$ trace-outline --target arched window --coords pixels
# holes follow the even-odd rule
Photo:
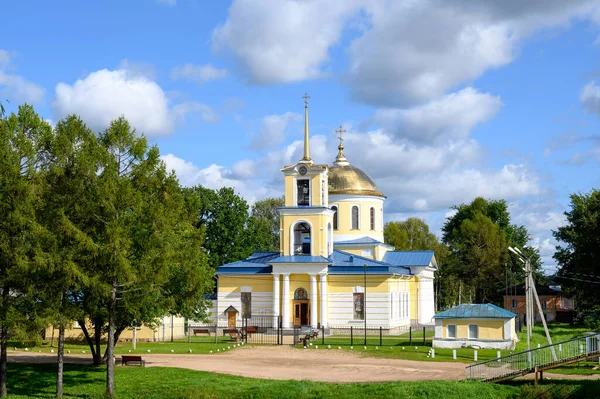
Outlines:
[[[356,205],[352,207],[352,229],[359,229],[359,209]]]
[[[293,255],[311,255],[311,232],[310,225],[305,222],[299,222],[294,226],[293,243]]]
[[[330,208],[334,211],[333,220],[333,229],[336,230],[338,229],[338,208],[337,206],[333,206]]]
[[[371,230],[375,230],[375,210],[372,206],[370,209],[370,228]]]

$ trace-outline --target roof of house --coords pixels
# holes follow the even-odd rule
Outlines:
[[[437,267],[437,263],[434,255],[434,251],[429,250],[425,251],[389,251],[385,253],[383,261],[387,263],[406,267],[415,266],[430,266]]]
[[[432,251],[396,251],[387,253],[382,262],[340,250],[335,248],[330,257],[297,255],[293,256],[280,256],[278,252],[255,252],[244,260],[223,265],[218,268],[217,275],[232,274],[271,274],[273,270],[273,264],[292,263],[306,263],[326,264],[328,274],[346,275],[359,274],[384,274],[411,275],[410,266],[422,266],[437,265]],[[395,256],[386,256],[391,253]],[[368,269],[365,271],[365,264]]]
[[[515,314],[492,304],[462,304],[437,314],[432,318],[439,319],[470,318],[512,318],[516,316]]]
[[[552,287],[548,285],[537,284],[535,285],[538,295],[550,295],[554,296],[563,293],[559,287]],[[521,296],[525,296],[525,286],[526,285],[522,284],[517,286],[509,287],[509,296],[515,296],[513,295]]]

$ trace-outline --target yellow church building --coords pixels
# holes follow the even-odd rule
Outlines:
[[[284,329],[300,326],[332,328],[338,327],[363,326],[380,326],[391,329],[416,324],[430,324],[434,315],[434,294],[433,279],[437,264],[433,251],[398,251],[383,242],[383,206],[386,199],[369,176],[346,159],[341,136],[338,155],[332,165],[315,163],[310,156],[308,121],[308,102],[305,100],[304,154],[297,164],[283,167],[285,205],[280,208],[280,252],[256,252],[245,260],[223,265],[218,268],[218,293],[214,307],[216,319],[233,321],[235,317],[281,317],[281,324]]]

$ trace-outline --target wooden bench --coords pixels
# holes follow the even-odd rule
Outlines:
[[[256,326],[248,326],[241,329],[242,338],[243,338],[247,335],[250,339],[253,333],[256,334],[258,331],[258,327]]]
[[[136,364],[140,366],[145,366],[145,362],[146,363],[144,359],[142,359],[142,356],[136,355],[122,355],[121,358],[121,364],[125,366],[125,365],[132,364]]]
[[[223,335],[228,334],[231,338],[232,341],[237,342],[240,337],[240,332],[236,329],[223,329]]]
[[[208,336],[211,336],[211,331],[207,328],[192,328],[192,330],[195,337],[198,334],[208,334]]]

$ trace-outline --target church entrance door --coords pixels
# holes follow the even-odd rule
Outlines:
[[[300,327],[300,326],[309,324],[310,316],[309,311],[310,313],[309,301],[305,300],[300,301],[294,301],[294,326]]]

